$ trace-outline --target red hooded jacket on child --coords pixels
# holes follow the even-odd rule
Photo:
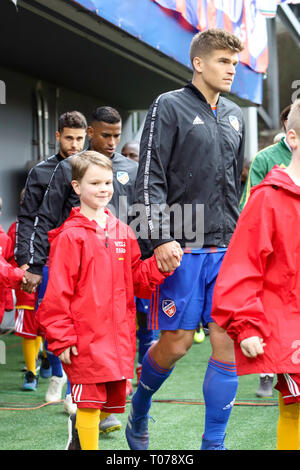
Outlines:
[[[23,290],[19,286],[15,289],[16,303],[16,308],[25,308],[29,309],[34,310],[36,302],[36,293],[28,293]],[[18,267],[17,263],[14,257],[14,252],[16,233],[16,221],[10,227],[7,234],[11,240],[11,247],[10,252],[7,259],[10,264],[15,267]]]
[[[14,273],[13,269],[9,270],[5,263],[5,265],[2,264],[3,274],[2,280],[0,286],[0,324],[2,321],[5,310],[12,310],[14,307],[12,292],[9,282],[6,282],[4,279],[5,275],[14,277]],[[7,260],[11,251],[11,240],[0,224],[0,248],[1,264]],[[22,280],[24,272],[18,269],[19,270],[15,272],[22,272],[21,280]],[[13,282],[15,287],[17,284]]]
[[[37,319],[45,333],[49,350],[58,355],[70,346],[76,345],[79,356],[71,355],[71,365],[64,364],[64,368],[71,383],[101,383],[133,377],[136,346],[136,310],[134,296],[150,298],[157,284],[162,283],[168,274],[161,274],[158,269],[155,257],[142,261],[139,245],[131,229],[107,211],[107,227],[106,231],[99,227],[95,221],[91,221],[81,214],[78,208],[73,208],[69,217],[62,226],[49,232],[50,251],[49,256],[49,280],[44,298],[37,311]]]
[[[276,166],[268,174],[262,183],[252,188],[250,198],[242,212],[220,269],[214,290],[212,316],[215,322],[226,330],[235,343],[235,351],[237,371],[239,375],[253,373],[300,373],[300,197],[300,186],[296,185],[285,171]],[[239,344],[242,340],[252,336],[262,337],[265,343],[264,354],[251,358],[246,357],[242,352]]]

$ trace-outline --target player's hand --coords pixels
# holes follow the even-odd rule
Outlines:
[[[59,359],[65,364],[71,365],[71,354],[77,356],[78,354],[76,346],[75,345],[69,347],[59,355]]]
[[[175,241],[171,241],[161,245],[154,249],[154,251],[158,267],[161,272],[171,272],[175,270],[180,264],[182,258],[183,252],[179,243]]]
[[[263,339],[257,336],[253,336],[245,339],[240,342],[240,346],[244,355],[250,358],[254,358],[264,353],[264,348],[266,345],[263,341]]]
[[[26,281],[26,283],[22,282],[21,287],[25,292],[32,293],[36,291],[36,289],[41,282],[42,280],[42,276],[40,275],[34,274],[27,271],[26,270],[24,274]]]

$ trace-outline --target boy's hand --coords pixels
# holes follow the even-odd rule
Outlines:
[[[71,364],[71,353],[76,356],[78,355],[77,349],[76,346],[71,346],[69,347],[59,355],[59,359],[62,360],[60,361],[66,364]]]
[[[264,353],[264,348],[266,344],[263,341],[263,339],[257,336],[253,336],[245,339],[240,342],[240,346],[244,355],[247,357],[254,358]]]

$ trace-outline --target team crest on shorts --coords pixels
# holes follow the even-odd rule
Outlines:
[[[125,185],[129,180],[129,176],[128,172],[124,171],[118,171],[117,174],[117,180],[123,185]]]
[[[171,318],[172,317],[173,317],[176,312],[176,308],[175,303],[173,300],[163,300],[162,303],[162,309],[165,314]]]
[[[238,132],[239,130],[239,121],[237,117],[232,115],[229,115],[229,121],[232,127]]]

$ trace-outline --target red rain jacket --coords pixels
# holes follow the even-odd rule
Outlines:
[[[79,212],[79,208],[73,208],[69,217],[62,226],[49,232],[50,251],[49,256],[49,280],[44,298],[37,311],[37,319],[45,333],[49,350],[58,355],[71,345],[77,345],[78,356],[71,355],[71,365],[63,365],[71,383],[100,383],[133,377],[136,339],[136,310],[134,296],[150,298],[157,284],[162,283],[167,275],[159,272],[154,256],[144,261],[140,260],[140,249],[132,230],[108,211],[107,234],[95,222],[88,219]]]
[[[218,325],[226,329],[230,337],[234,340],[237,370],[239,375],[264,372],[283,373],[300,373],[300,216],[300,187],[295,184],[285,171],[276,166],[259,185],[252,188],[250,198],[242,212],[221,267],[214,290],[212,313],[213,318]],[[252,336],[258,336],[263,338],[266,344],[263,355],[253,358],[247,358],[242,352],[239,344],[242,340]]]
[[[0,224],[0,255],[1,259],[0,282],[0,324],[2,321],[5,310],[12,310],[14,307],[13,298],[11,288],[16,287],[20,282],[23,278],[24,272],[18,268],[19,269],[14,270],[11,266],[7,264],[5,260],[7,260],[11,249],[11,240],[3,229]]]
[[[36,298],[36,293],[28,293],[21,289],[19,285],[15,288],[16,302],[16,308],[28,308],[32,310],[35,308]],[[14,252],[16,233],[16,221],[10,227],[7,234],[11,240],[11,247],[10,252],[7,259],[10,264],[15,267],[18,267],[17,263],[14,257]]]

